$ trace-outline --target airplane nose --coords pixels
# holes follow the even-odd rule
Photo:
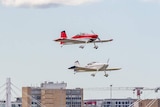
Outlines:
[[[98,35],[95,35],[96,38],[98,38]]]
[[[77,67],[75,66],[71,66],[73,67],[69,67],[68,69],[73,69]]]

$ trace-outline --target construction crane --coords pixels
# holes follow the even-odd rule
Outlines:
[[[153,88],[141,87],[113,87],[111,84],[110,87],[100,87],[88,88],[84,88],[84,90],[100,91],[110,91],[110,98],[112,98],[112,91],[123,91],[124,89],[124,91],[128,90],[129,91],[133,91],[133,93],[136,93],[137,99],[140,99],[141,97],[141,93],[142,95],[143,91],[153,91],[157,93],[158,91],[159,89],[160,91],[160,87]]]

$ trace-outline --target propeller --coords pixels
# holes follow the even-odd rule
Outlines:
[[[98,37],[97,39],[100,41],[102,40]],[[90,31],[94,34],[95,34],[93,30]]]
[[[93,30],[90,31],[94,34],[95,34]]]
[[[107,62],[108,65],[110,59],[108,59]]]

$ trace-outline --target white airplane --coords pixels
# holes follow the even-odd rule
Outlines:
[[[75,73],[84,72],[94,72],[94,73],[90,75],[94,77],[96,73],[100,71],[104,71],[105,74],[103,75],[106,77],[108,77],[108,73],[107,75],[106,71],[110,71],[119,70],[122,68],[108,68],[109,64],[108,65],[109,60],[108,59],[107,63],[105,63],[93,62],[89,63],[85,66],[84,67],[80,66],[79,61],[75,61],[75,65],[68,68],[69,69],[73,69],[74,71],[74,75]]]

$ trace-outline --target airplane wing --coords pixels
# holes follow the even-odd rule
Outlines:
[[[61,39],[57,39],[53,41],[60,42],[64,42],[62,43],[68,45],[66,44],[70,45],[73,44],[77,44],[90,43],[94,43],[92,42],[98,43],[109,42],[114,40],[112,39],[107,40],[103,40],[89,41],[85,41],[72,39],[63,39],[59,38]]]
[[[71,39],[57,39],[53,41],[59,42],[63,42],[65,44],[77,44],[86,43],[86,41],[75,40]]]
[[[98,40],[94,42],[96,43],[100,43],[113,41],[113,39],[108,39],[110,40]]]
[[[119,70],[122,68],[107,68],[106,71],[110,71]]]
[[[67,69],[74,69],[74,71],[81,72],[93,72],[98,70],[96,69],[95,69],[84,67],[77,66],[73,66]],[[120,70],[122,68],[107,68],[106,70],[100,69],[97,71],[111,71]]]

